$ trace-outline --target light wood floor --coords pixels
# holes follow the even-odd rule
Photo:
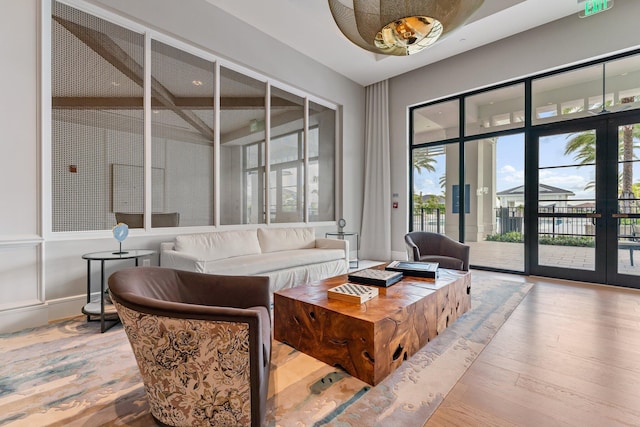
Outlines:
[[[452,390],[425,426],[640,426],[640,291],[613,287],[583,284],[539,278],[521,278],[534,283],[534,287]],[[497,274],[473,271],[473,274]]]

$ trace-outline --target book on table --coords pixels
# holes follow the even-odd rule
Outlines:
[[[386,270],[393,271],[402,272],[404,275],[427,278],[438,278],[438,270],[439,264],[435,262],[402,261],[393,261],[385,267]]]
[[[378,296],[378,289],[373,287],[351,283],[346,283],[327,290],[328,298],[349,302],[359,303],[363,303],[377,296]]]
[[[365,269],[348,274],[348,280],[352,282],[362,283],[376,286],[387,287],[397,282],[402,279],[402,273],[400,272],[389,271],[378,269]]]

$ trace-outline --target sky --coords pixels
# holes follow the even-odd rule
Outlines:
[[[556,135],[540,138],[540,169],[539,174],[541,183],[564,189],[576,194],[569,199],[594,199],[594,190],[584,190],[588,183],[594,181],[596,166],[570,166],[578,163],[573,159],[573,155],[565,155],[564,150],[569,134],[564,135]],[[496,193],[524,184],[524,138],[522,134],[500,137],[497,142],[496,157]],[[438,180],[445,174],[444,154],[437,157],[436,172],[414,173],[414,188],[416,193],[441,195],[443,191]],[[640,181],[640,162],[634,162],[634,183]]]

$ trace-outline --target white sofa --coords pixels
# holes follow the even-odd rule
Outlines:
[[[309,227],[299,228],[273,228],[266,227],[250,230],[220,231],[177,236],[174,242],[161,243],[160,263],[162,267],[213,274],[234,275],[258,275],[270,277],[271,292],[338,275],[347,273],[349,266],[349,243],[345,240],[316,238],[314,229]]]

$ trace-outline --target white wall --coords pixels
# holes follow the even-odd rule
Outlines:
[[[39,18],[40,0],[3,0],[0,18],[0,56],[3,62],[0,91],[3,95],[0,119],[0,148],[3,154],[0,159],[0,317],[0,333],[43,324],[50,320],[77,314],[84,303],[86,288],[86,262],[81,259],[83,253],[113,249],[116,244],[109,231],[66,235],[52,235],[41,228],[41,222],[48,223],[48,218],[41,218],[40,158],[39,113]],[[363,189],[364,88],[256,30],[202,0],[97,0],[92,3],[218,55],[272,78],[339,105],[343,115],[341,129],[343,159],[339,174],[346,170],[343,188],[338,191],[342,210],[337,212],[359,230]],[[147,233],[142,230],[132,230],[124,245],[130,247],[157,249],[161,241],[171,240],[174,235],[161,232]],[[238,33],[240,28],[246,28],[247,37],[229,37]],[[119,266],[110,264],[108,273]],[[45,176],[43,182],[48,185],[49,177]]]
[[[0,141],[2,153],[0,160],[0,329],[11,329],[21,326],[32,326],[47,320],[46,314],[34,308],[42,305],[44,301],[40,265],[42,247],[39,223],[39,168],[38,133],[38,79],[36,50],[38,41],[37,1],[3,1],[0,17],[0,57],[2,61],[0,84],[0,91],[3,95],[0,114]],[[14,315],[10,318],[1,315],[9,310]]]
[[[405,255],[403,237],[408,228],[408,107],[413,105],[523,77],[612,54],[619,51],[640,47],[640,38],[636,35],[637,19],[640,14],[640,1],[620,1],[611,10],[583,19],[578,18],[577,14],[551,23],[391,79],[390,84],[390,113],[392,193],[398,193],[399,209],[392,209],[392,253],[397,257]],[[423,54],[429,54],[427,49]]]

